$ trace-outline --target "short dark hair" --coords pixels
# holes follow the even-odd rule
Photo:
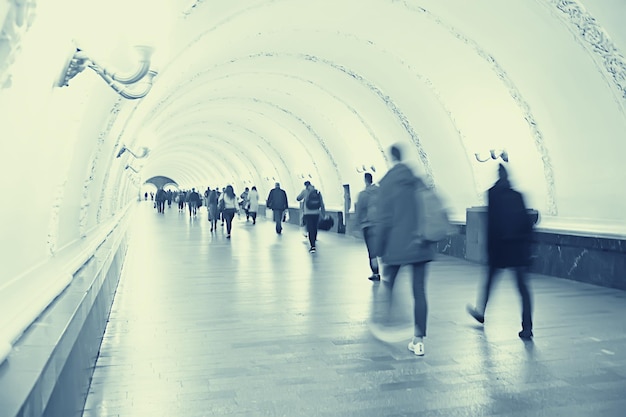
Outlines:
[[[311,185],[311,182],[307,180],[307,181],[304,182],[304,186],[308,186]]]
[[[402,153],[400,148],[396,145],[392,145],[390,149],[390,152],[392,156],[395,160],[400,161],[402,160]]]
[[[501,163],[500,162],[498,169],[499,178],[504,179],[508,178],[508,173],[506,167]]]
[[[372,183],[373,181],[372,174],[368,172],[367,171],[364,175],[364,179],[369,183]]]

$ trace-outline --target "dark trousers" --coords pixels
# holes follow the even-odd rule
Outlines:
[[[531,296],[527,280],[527,267],[514,267],[518,290],[522,301],[522,326],[523,330],[532,330],[532,303]],[[487,278],[478,302],[477,307],[484,316],[490,294],[493,287],[494,281],[497,274],[502,268],[498,268],[493,266],[489,266]]]
[[[235,214],[236,209],[225,209],[223,212],[223,217],[226,223],[226,230],[228,235],[232,234],[231,233],[232,228],[232,224]]]
[[[273,222],[274,220],[276,226],[275,227],[276,233],[280,234],[282,231],[282,222],[283,214],[284,210],[273,210]]]
[[[319,214],[305,214],[303,217],[304,222],[307,230],[309,242],[311,247],[315,247],[318,229]]]
[[[367,227],[363,229],[363,233],[364,239],[368,253],[369,261],[371,270],[375,274],[379,274],[379,267],[377,258],[374,254],[373,248],[374,242],[373,227]]]
[[[193,201],[189,201],[188,203],[189,213],[190,217],[192,215],[196,215],[197,207],[197,202]]]
[[[414,336],[419,337],[425,337],[427,326],[427,312],[428,312],[425,287],[426,263],[409,264],[412,270],[412,284],[414,303]],[[383,302],[388,316],[392,306],[392,291],[399,271],[402,265],[385,265],[385,278],[383,281]]]
[[[157,206],[157,209],[158,213],[164,213],[164,209],[165,203],[164,201],[158,201],[156,202]]]

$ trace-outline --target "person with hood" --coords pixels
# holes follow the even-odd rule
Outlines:
[[[382,302],[388,316],[392,307],[392,293],[396,278],[401,267],[405,265],[411,267],[414,304],[414,335],[407,348],[418,356],[424,356],[424,339],[427,328],[427,302],[425,290],[426,264],[434,259],[435,251],[434,244],[420,238],[418,227],[418,204],[415,196],[418,190],[427,187],[402,160],[402,151],[398,145],[393,145],[390,149],[391,158],[394,165],[379,182],[375,229],[377,245],[376,254],[380,255],[384,268],[383,284],[377,296],[382,298]]]
[[[309,253],[316,253],[316,241],[318,229],[318,225],[321,213],[322,219],[326,214],[325,207],[322,195],[311,183],[309,180],[304,183],[305,187],[296,198],[297,201],[302,201],[303,219],[306,228],[310,246]]]
[[[469,314],[480,323],[484,323],[484,317],[487,304],[495,276],[503,268],[514,268],[517,285],[522,303],[522,329],[517,335],[524,340],[533,338],[532,307],[531,295],[527,282],[527,269],[531,262],[531,238],[533,227],[533,223],[528,213],[522,194],[512,188],[508,178],[508,173],[503,164],[499,164],[498,171],[499,180],[488,190],[487,223],[487,241],[488,273],[476,307],[467,306]]]
[[[359,193],[355,207],[355,212],[358,224],[362,231],[368,254],[370,268],[373,274],[368,278],[372,281],[380,281],[380,277],[378,260],[374,250],[374,224],[376,209],[378,190],[378,186],[373,183],[373,178],[371,173],[367,172],[364,175],[365,188]]]

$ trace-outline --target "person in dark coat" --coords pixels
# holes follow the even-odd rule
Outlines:
[[[286,192],[280,188],[280,183],[276,182],[274,188],[270,191],[266,201],[266,208],[273,210],[273,219],[275,223],[275,229],[277,234],[282,234],[282,223],[283,215],[284,211],[288,209],[288,201]]]
[[[164,208],[167,195],[164,189],[163,188],[159,188],[156,193],[155,200],[157,208],[157,212],[160,213],[164,213]]]
[[[512,189],[506,168],[500,163],[498,170],[499,178],[493,186],[488,191],[487,226],[487,240],[488,274],[475,308],[468,306],[468,313],[479,322],[484,324],[484,317],[487,304],[495,277],[500,270],[507,268],[514,269],[519,293],[522,301],[522,329],[518,334],[521,339],[529,339],[533,337],[532,308],[531,296],[527,280],[527,269],[531,262],[530,251],[533,223],[527,211],[522,194]]]
[[[380,277],[378,261],[377,257],[373,250],[374,246],[373,240],[375,235],[374,230],[376,206],[376,198],[378,194],[378,185],[374,184],[372,174],[368,172],[364,174],[365,187],[358,195],[357,201],[355,205],[355,212],[358,224],[362,231],[368,253],[369,261],[369,265],[373,275],[367,278],[373,281],[380,281]]]
[[[376,244],[375,253],[380,256],[384,265],[382,285],[377,296],[380,297],[388,315],[392,306],[392,292],[396,278],[401,267],[407,265],[411,267],[414,304],[414,336],[407,348],[418,356],[424,356],[424,343],[423,339],[426,335],[427,319],[427,303],[425,290],[426,264],[434,259],[435,251],[434,244],[421,239],[418,228],[418,205],[415,196],[418,189],[425,187],[423,181],[415,175],[409,167],[403,163],[401,149],[395,145],[390,148],[391,158],[395,164],[380,181],[376,206],[375,235]],[[375,325],[371,330],[376,331]]]

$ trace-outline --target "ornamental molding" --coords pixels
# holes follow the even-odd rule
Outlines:
[[[81,197],[79,220],[79,232],[81,238],[86,238],[88,231],[89,214],[92,204],[90,193],[90,187],[95,179],[99,162],[100,161],[105,141],[108,137],[110,132],[114,125],[120,110],[120,101],[119,99],[112,108],[109,115],[108,121],[104,129],[100,132],[95,149],[90,160],[88,174],[83,183],[82,198]],[[97,202],[101,205],[102,201]]]
[[[579,1],[573,0],[545,0],[558,11],[558,16],[567,23],[569,28],[581,42],[584,47],[591,52],[610,79],[619,96],[622,100],[626,101],[626,59],[611,39],[608,33],[584,7]]]
[[[21,50],[21,42],[24,35],[30,28],[36,16],[36,0],[3,0],[8,2],[10,6],[3,6],[8,9],[5,15],[0,17],[0,19],[4,19],[0,31],[0,88],[8,88],[11,84],[11,68],[17,56]]]

